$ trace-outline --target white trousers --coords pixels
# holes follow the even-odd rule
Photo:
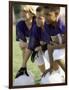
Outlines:
[[[45,64],[46,68],[46,69],[50,67],[49,62],[49,57],[48,50],[46,50],[45,53],[38,52],[38,55],[35,56],[35,62],[38,66],[39,65]],[[62,49],[55,49],[53,52],[53,59],[54,61],[59,60],[63,60],[65,63],[65,49],[64,48]]]

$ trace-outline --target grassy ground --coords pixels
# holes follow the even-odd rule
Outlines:
[[[22,53],[20,49],[19,44],[16,40],[16,29],[14,24],[13,27],[13,80],[18,70],[21,66],[22,60]],[[36,83],[38,83],[38,81],[40,78],[40,71],[38,67],[34,62],[33,64],[29,58],[27,65],[28,69],[32,72],[35,78]]]

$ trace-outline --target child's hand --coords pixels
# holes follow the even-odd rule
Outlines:
[[[58,36],[51,36],[53,42],[57,43],[58,44],[59,44],[59,40]]]
[[[41,46],[42,45],[45,45],[47,43],[43,41],[40,41]]]
[[[48,46],[49,50],[50,48],[53,49],[57,48],[59,44],[58,44],[54,42],[50,42],[50,44]]]
[[[21,49],[29,47],[28,46],[28,44],[27,43],[22,41],[21,39],[19,43]]]
[[[52,71],[52,69],[50,68],[46,70],[45,71],[42,75],[42,77],[46,77],[45,76],[49,71],[51,75]]]
[[[42,49],[41,46],[39,46],[35,48],[35,51],[41,51],[42,53]]]
[[[55,43],[53,43],[53,49],[57,48],[59,44]]]

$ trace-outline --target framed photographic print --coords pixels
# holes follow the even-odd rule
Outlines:
[[[59,4],[41,3],[23,2],[13,1],[9,1],[9,88],[24,88],[35,87],[52,86],[67,85],[67,5],[65,4]]]

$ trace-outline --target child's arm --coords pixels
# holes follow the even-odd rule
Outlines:
[[[47,48],[48,50],[49,57],[50,65],[50,71],[52,71],[53,67],[53,53],[54,47],[53,49],[53,44],[48,44]]]
[[[59,34],[56,36],[55,42],[53,45],[54,45],[54,49],[58,49],[65,48],[65,43],[64,42],[65,38],[64,40],[64,34],[63,36]],[[58,43],[55,43],[57,42],[58,40]]]
[[[51,44],[48,44],[47,47],[48,52],[49,56],[50,68],[46,70],[45,71],[42,75],[42,77],[45,76],[49,71],[51,74],[53,67],[53,55],[52,54],[54,49],[53,48],[53,43],[51,41]]]

